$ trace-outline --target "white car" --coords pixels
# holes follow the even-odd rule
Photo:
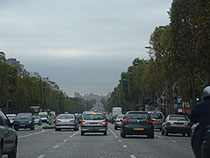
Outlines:
[[[12,125],[16,117],[16,114],[6,114],[6,115],[9,120]]]

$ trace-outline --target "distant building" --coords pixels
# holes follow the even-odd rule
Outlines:
[[[34,72],[29,72],[29,77],[33,77],[41,80],[43,78],[38,74],[40,73]]]
[[[49,78],[48,77],[41,79],[46,82],[51,86],[49,87],[55,90],[59,90],[59,86],[54,82],[49,80]]]
[[[19,63],[21,62],[14,58],[10,58],[6,61],[11,65],[15,65],[16,66],[18,70],[18,74],[21,76],[25,76],[29,74],[28,73],[25,69],[23,64]]]
[[[0,61],[6,61],[5,54],[4,52],[0,52]]]

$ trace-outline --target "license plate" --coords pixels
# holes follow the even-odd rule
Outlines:
[[[141,131],[145,129],[143,128],[134,128],[134,130],[141,130]]]
[[[181,123],[175,123],[176,126],[183,126],[185,124]]]
[[[91,123],[89,124],[98,125],[98,123],[97,123]]]

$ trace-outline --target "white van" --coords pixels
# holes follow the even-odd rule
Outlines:
[[[123,114],[122,113],[122,107],[113,107],[112,110],[112,116],[117,115]]]

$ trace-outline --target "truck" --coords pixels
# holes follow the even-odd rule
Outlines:
[[[122,113],[122,107],[113,107],[112,110],[112,116],[117,115],[123,114]]]

